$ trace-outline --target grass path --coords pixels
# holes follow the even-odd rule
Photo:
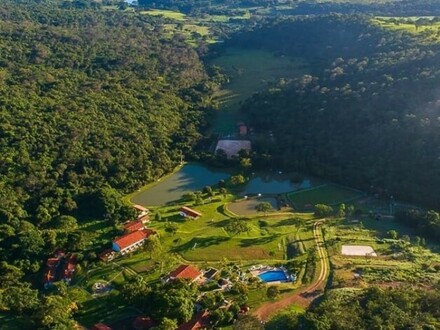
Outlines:
[[[323,236],[321,228],[322,220],[321,220],[314,223],[313,228],[313,234],[319,257],[320,265],[320,272],[316,281],[307,287],[283,298],[281,300],[274,302],[269,302],[264,304],[255,311],[254,314],[263,321],[267,321],[272,315],[293,304],[296,304],[305,308],[309,306],[313,300],[319,296],[323,291],[324,285],[329,273],[329,262],[326,250],[325,249]]]

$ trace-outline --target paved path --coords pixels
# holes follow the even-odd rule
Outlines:
[[[253,314],[263,321],[267,321],[272,315],[293,304],[299,305],[303,307],[308,307],[315,298],[322,294],[325,285],[325,281],[328,276],[329,270],[329,264],[327,254],[325,248],[321,227],[322,221],[318,221],[314,223],[313,232],[315,241],[317,248],[318,256],[320,263],[320,274],[316,281],[310,285],[298,291],[275,302],[268,302],[259,307]]]

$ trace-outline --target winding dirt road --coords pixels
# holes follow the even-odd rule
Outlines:
[[[299,305],[303,307],[308,307],[314,299],[323,293],[324,285],[329,273],[329,263],[325,247],[321,228],[320,227],[323,221],[323,219],[314,223],[313,228],[313,232],[318,254],[320,265],[320,273],[316,281],[307,287],[303,288],[291,295],[285,297],[278,301],[265,303],[256,310],[255,310],[253,314],[263,321],[267,321],[272,315],[293,304]]]

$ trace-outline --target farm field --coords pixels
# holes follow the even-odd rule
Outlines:
[[[294,206],[295,210],[310,210],[317,204],[336,205],[343,203],[350,202],[364,196],[363,192],[349,188],[334,184],[325,184],[318,187],[296,192],[288,193],[287,196]]]
[[[236,131],[237,122],[245,120],[240,115],[238,111],[242,102],[249,98],[254,93],[261,90],[270,83],[275,82],[282,78],[292,78],[297,77],[307,72],[307,63],[302,59],[297,59],[293,60],[289,58],[276,56],[267,51],[248,49],[228,48],[222,55],[212,60],[210,64],[220,66],[230,78],[230,82],[224,86],[215,96],[220,105],[219,112],[215,121],[212,129],[214,133],[228,133]]]

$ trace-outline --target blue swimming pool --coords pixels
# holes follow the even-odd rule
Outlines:
[[[258,277],[265,282],[284,281],[288,281],[288,277],[286,276],[285,272],[280,270],[281,271],[269,271],[259,274]]]

